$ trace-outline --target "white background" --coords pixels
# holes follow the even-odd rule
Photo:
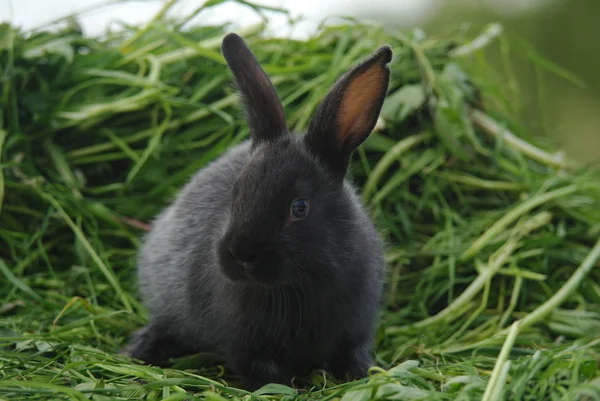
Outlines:
[[[298,37],[308,34],[317,22],[328,16],[336,16],[343,15],[361,18],[365,13],[386,16],[386,20],[392,21],[399,26],[417,26],[424,20],[433,16],[440,3],[448,0],[256,0],[257,3],[286,8],[294,17],[301,15],[313,23],[304,25],[291,34]],[[27,30],[38,27],[58,18],[100,4],[105,4],[107,0],[0,0],[0,21],[10,21]],[[165,3],[161,0],[138,0],[124,2],[85,14],[80,20],[86,34],[97,35],[102,33],[109,22],[119,20],[129,24],[138,25],[148,21]],[[490,8],[501,14],[512,14],[536,10],[540,6],[549,5],[557,0],[449,0],[459,2],[466,2],[478,7]],[[239,25],[246,25],[260,20],[246,8],[231,4],[224,4],[211,11],[203,14],[203,23],[213,23],[234,21]],[[173,10],[173,15],[187,16],[190,11],[202,4],[205,0],[179,0]],[[277,34],[290,34],[285,28],[285,18],[275,18],[272,24],[273,32]]]

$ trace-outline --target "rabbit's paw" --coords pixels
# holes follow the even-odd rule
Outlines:
[[[271,360],[255,359],[248,363],[241,373],[243,387],[250,391],[256,390],[269,383],[276,383],[289,385],[291,381],[291,377],[287,374],[285,370],[274,361]]]
[[[175,338],[166,333],[166,331],[152,322],[133,334],[127,347],[121,352],[132,358],[154,365],[159,365],[163,364],[170,358],[183,355],[187,352]]]
[[[332,374],[337,378],[350,380],[362,378],[367,376],[369,368],[374,365],[374,363],[367,345],[362,345],[358,347],[342,347],[334,357],[330,365]]]

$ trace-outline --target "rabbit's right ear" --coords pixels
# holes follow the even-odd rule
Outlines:
[[[288,132],[283,106],[270,80],[251,51],[240,36],[230,32],[222,41],[222,52],[226,61],[234,75],[239,92],[240,91],[247,121],[251,132],[251,136],[254,142],[258,142],[272,140]]]
[[[368,137],[375,126],[387,92],[390,78],[390,71],[388,65],[392,57],[392,49],[388,46],[382,46],[374,54],[342,76],[333,87],[317,108],[309,126],[308,132],[305,138],[307,145],[338,178],[344,177],[352,152]]]

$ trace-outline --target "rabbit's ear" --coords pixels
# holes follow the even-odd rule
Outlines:
[[[349,71],[340,78],[317,108],[315,114],[311,120],[305,140],[310,149],[314,151],[337,176],[342,177],[346,174],[347,167],[352,153],[370,134],[376,123],[388,89],[390,74],[387,64],[391,61],[392,53],[390,46],[384,46],[379,49],[366,60]]]
[[[240,36],[230,32],[222,41],[222,52],[224,57],[235,77],[238,89],[241,93],[246,119],[249,125],[252,139],[256,142],[271,140],[287,133],[288,129],[285,120],[284,110],[279,98],[269,78],[264,71],[253,54]]]

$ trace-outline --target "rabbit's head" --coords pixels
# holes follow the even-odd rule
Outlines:
[[[336,271],[343,268],[345,248],[361,246],[360,239],[353,235],[357,223],[353,219],[359,206],[344,186],[344,180],[352,152],[368,137],[375,125],[388,89],[390,71],[387,65],[391,60],[392,52],[388,46],[383,46],[367,59],[342,76],[319,105],[309,125],[308,132],[304,136],[290,134],[286,124],[284,110],[272,83],[242,39],[233,33],[223,39],[223,54],[235,78],[242,100],[251,138],[251,154],[248,162],[239,175],[232,189],[232,202],[226,229],[219,241],[217,250],[221,269],[227,277],[238,282],[269,286],[308,280],[335,279]]]

